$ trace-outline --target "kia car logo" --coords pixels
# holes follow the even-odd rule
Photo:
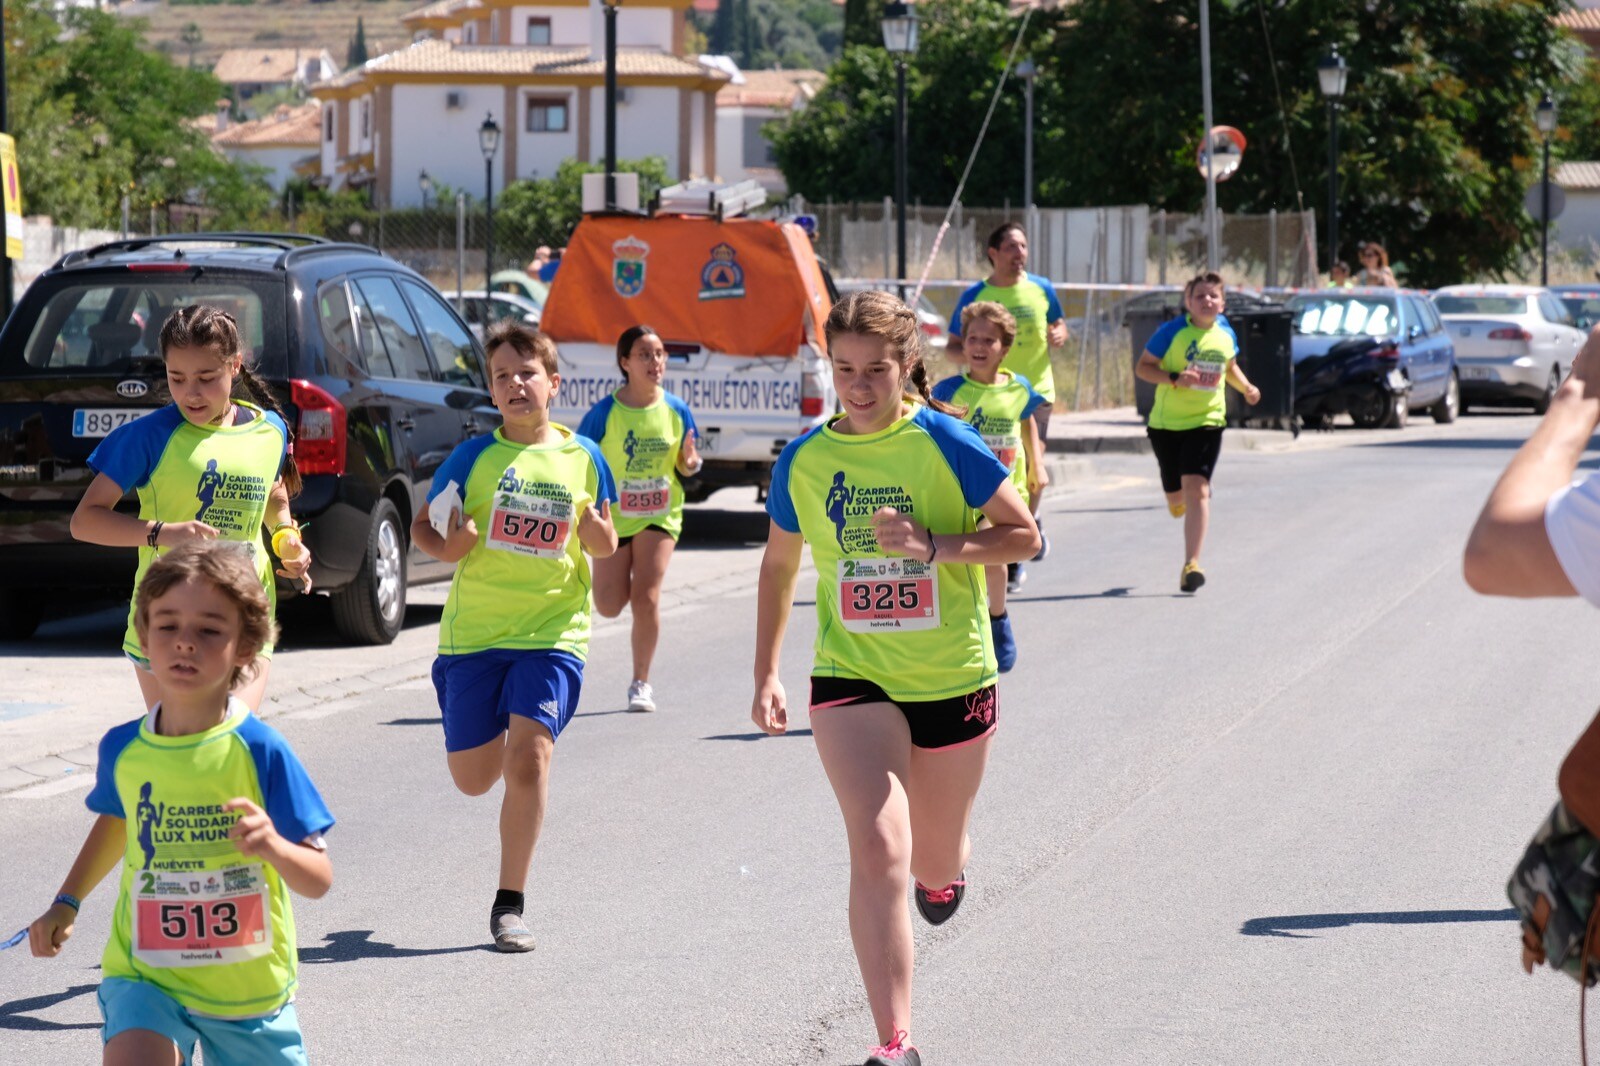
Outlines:
[[[145,396],[149,390],[147,383],[143,381],[130,379],[120,382],[116,387],[117,394],[124,398],[133,399]]]

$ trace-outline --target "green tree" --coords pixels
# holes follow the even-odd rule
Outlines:
[[[351,69],[365,64],[369,58],[368,46],[364,28],[364,17],[358,16],[357,26],[348,46],[346,68]]]
[[[181,40],[188,50],[188,66],[192,69],[195,65],[195,51],[198,45],[203,42],[203,33],[198,23],[192,21],[185,24],[181,32]]]
[[[872,0],[845,0],[842,39],[843,46],[881,46],[882,39],[881,26],[882,4]]]
[[[555,176],[549,179],[523,179],[508,185],[495,206],[497,238],[507,249],[526,247],[529,252],[539,244],[563,245],[581,216],[582,175],[604,172],[601,163],[584,163],[568,158],[560,164]],[[658,155],[639,160],[618,160],[618,171],[639,174],[641,203],[647,201],[669,182],[666,160]]]

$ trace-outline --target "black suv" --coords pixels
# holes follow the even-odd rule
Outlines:
[[[291,235],[226,233],[121,240],[67,255],[32,283],[0,332],[0,638],[21,639],[33,633],[47,600],[105,588],[126,594],[135,569],[135,552],[75,542],[68,530],[70,515],[93,476],[85,460],[106,433],[169,402],[157,339],[171,310],[201,301],[234,313],[255,370],[277,393],[292,428],[305,489],[291,504],[313,553],[314,590],[330,595],[337,629],[350,640],[389,643],[403,624],[407,584],[447,578],[452,569],[410,548],[407,531],[437,468],[459,442],[499,425],[484,383],[482,349],[452,308],[423,277],[369,247]],[[135,510],[132,493],[121,506]]]

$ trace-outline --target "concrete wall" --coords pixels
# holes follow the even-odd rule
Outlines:
[[[1600,244],[1600,190],[1587,190],[1567,189],[1566,194],[1566,206],[1560,217],[1553,220],[1551,230],[1551,242],[1564,248],[1588,252],[1594,244]]]
[[[548,18],[551,22],[551,42],[553,47],[569,47],[588,46],[590,42],[591,14],[587,9],[571,7],[541,7],[533,5],[513,7],[507,10],[510,19],[506,24],[509,28],[509,44],[522,45],[526,43],[525,28],[530,17]]]
[[[563,159],[578,156],[578,88],[564,88],[552,86],[518,89],[517,96],[516,178],[552,178]],[[568,128],[566,132],[528,133],[527,121],[529,99],[563,99],[567,102]]]
[[[632,9],[623,4],[617,11],[617,42],[620,47],[638,46],[659,48],[671,53],[673,44],[673,23],[676,12],[665,8]],[[596,55],[602,50],[604,39],[604,14],[599,0],[593,0],[589,8],[591,42]]]
[[[294,174],[294,165],[316,150],[307,146],[279,146],[256,148],[228,146],[223,149],[225,155],[232,160],[269,168],[268,182],[280,193]]]
[[[617,107],[617,141],[619,159],[637,159],[656,154],[666,158],[669,178],[677,175],[679,164],[679,89],[675,87],[625,87],[629,96],[628,102]],[[595,92],[591,109],[591,155],[598,162],[604,158],[604,107],[603,92]]]

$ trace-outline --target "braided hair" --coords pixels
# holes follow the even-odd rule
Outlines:
[[[924,404],[943,413],[958,417],[961,410],[931,396],[923,354],[923,340],[916,314],[891,293],[873,290],[853,292],[834,304],[825,325],[825,333],[830,345],[838,335],[855,335],[879,338],[887,342],[899,361],[904,381],[914,388]]]
[[[239,370],[234,379],[236,390],[242,385],[243,398],[277,414],[282,420],[288,435],[288,445],[281,476],[290,497],[297,496],[302,489],[302,480],[294,458],[292,425],[275,394],[253,371],[242,355],[241,332],[234,316],[213,305],[193,304],[173,311],[165,321],[160,332],[159,345],[163,360],[172,348],[210,348],[216,351],[220,360],[227,363],[239,357]]]

